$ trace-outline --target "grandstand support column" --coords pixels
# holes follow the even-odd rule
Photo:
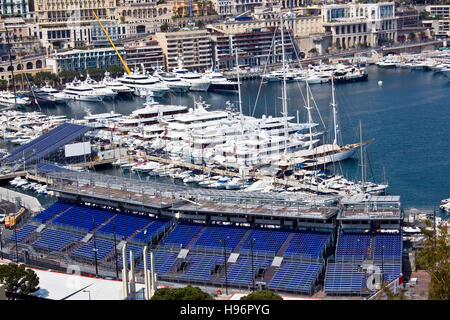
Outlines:
[[[145,291],[145,295],[147,300],[150,300],[151,295],[150,294],[150,288],[148,267],[147,256],[148,247],[146,245],[143,250],[144,269],[144,273]]]
[[[151,267],[150,274],[150,280],[151,289],[150,292],[152,297],[153,295],[157,289],[157,279],[155,271],[155,267],[154,254],[151,250],[150,252],[150,269]]]
[[[126,241],[122,249],[122,266],[123,264],[122,273],[122,295],[124,300],[128,298],[128,274],[127,270],[126,253]]]
[[[134,258],[133,251],[130,250],[129,254],[130,258],[130,273],[129,282],[130,290],[129,288],[130,296],[135,299],[136,293],[135,272],[134,267]]]

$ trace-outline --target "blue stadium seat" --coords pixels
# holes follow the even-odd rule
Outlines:
[[[56,202],[46,209],[39,213],[34,217],[33,216],[32,220],[42,222],[40,223],[45,223],[49,220],[51,219],[58,214],[66,210],[71,207],[71,205],[66,203],[58,202]]]
[[[197,236],[200,231],[204,225],[200,224],[187,223],[183,222],[176,225],[176,226],[169,234],[162,243],[161,245],[164,246],[180,247],[185,248],[192,239]]]
[[[25,240],[37,227],[37,226],[26,224],[20,229],[10,234],[9,239],[15,241],[17,236],[17,242],[21,242]]]
[[[68,232],[51,229],[45,229],[41,234],[40,240],[34,241],[33,246],[47,249],[55,251],[60,251],[68,245],[75,242],[82,240],[83,236],[75,234]]]
[[[114,246],[114,242],[97,238],[95,240],[95,246],[97,250],[97,260],[100,260],[107,256],[112,250]],[[77,249],[72,253],[73,255],[86,258],[95,260],[94,243],[94,239],[92,239],[88,242]]]

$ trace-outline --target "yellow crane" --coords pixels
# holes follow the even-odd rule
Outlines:
[[[94,11],[92,11],[93,14],[97,20],[101,27],[111,44],[115,51],[122,63],[125,69],[128,74],[131,74],[131,72],[129,68],[118,51],[113,42],[109,36],[106,30],[103,26],[98,17]]]

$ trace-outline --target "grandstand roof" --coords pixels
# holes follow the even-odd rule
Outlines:
[[[87,132],[94,129],[90,127],[66,122],[42,135],[28,143],[13,150],[3,161],[13,164],[18,164],[29,163],[42,158],[61,147],[77,138]]]

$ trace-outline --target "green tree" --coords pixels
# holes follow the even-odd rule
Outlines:
[[[378,300],[383,300],[381,299],[390,300],[406,300],[406,297],[403,292],[398,292],[400,293],[395,294],[387,287],[386,283],[383,283],[381,287],[381,291],[383,292],[383,295],[379,295]]]
[[[110,73],[110,76],[115,78],[116,77],[122,76],[124,74],[125,70],[122,64],[118,65],[113,65],[109,66],[106,70]]]
[[[33,83],[39,86],[45,84],[47,81],[53,84],[57,83],[60,81],[60,77],[54,73],[41,71],[35,74],[33,78]],[[31,80],[28,77],[29,81]]]
[[[165,288],[157,289],[151,299],[152,300],[213,300],[213,297],[207,293],[203,292],[200,288],[196,287],[191,287],[193,286],[189,285],[183,288],[177,288],[173,289]]]
[[[73,70],[64,70],[60,72],[59,71],[58,75],[60,79],[64,82],[69,82],[73,80],[74,78],[79,76],[79,74],[77,71]]]
[[[414,41],[416,38],[416,34],[414,32],[410,32],[408,36],[408,38],[410,41]]]
[[[427,271],[431,278],[428,294],[430,300],[450,300],[450,239],[447,226],[440,225],[435,231],[430,220],[425,221],[426,227],[421,229],[424,236],[424,248],[419,251],[417,257],[417,266]]]
[[[0,90],[7,90],[8,85],[8,81],[6,80],[0,80]]]
[[[18,265],[14,263],[10,263],[7,265],[0,265],[0,282],[6,285],[6,290],[12,294],[12,299],[14,300],[17,294],[22,294],[27,295],[36,291],[39,289],[39,278],[33,270],[29,269],[25,269],[25,265],[23,264]]]
[[[166,21],[164,24],[162,24],[160,28],[161,32],[166,32],[168,31],[170,26],[169,25]]]
[[[267,290],[260,290],[262,291],[257,291],[250,294],[241,298],[240,300],[282,300],[284,299],[280,296],[279,295]]]

